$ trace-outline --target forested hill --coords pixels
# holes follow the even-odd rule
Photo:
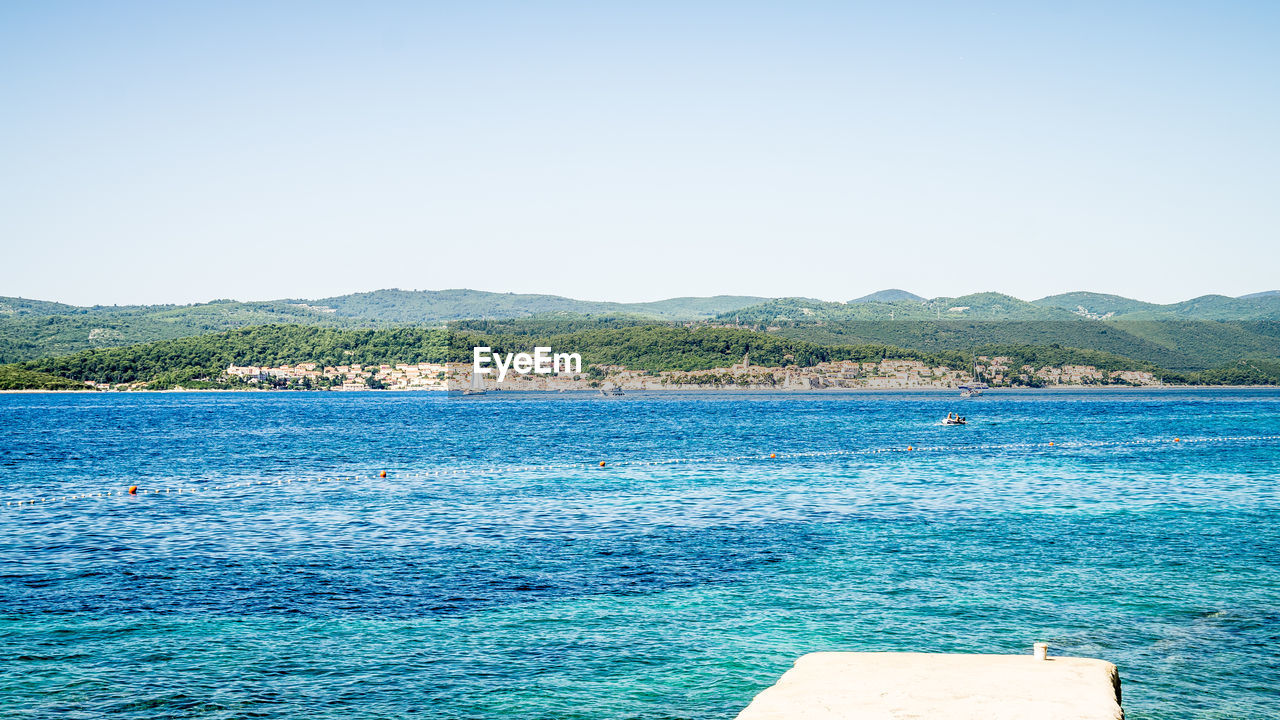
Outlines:
[[[72,308],[65,312],[49,312],[47,307],[0,314],[0,363],[12,362],[73,353],[86,349],[125,346],[138,343],[197,336],[228,329],[276,324],[288,324],[333,327],[368,327],[370,323],[344,318],[295,304],[280,302],[254,302],[217,301],[200,305],[170,306]],[[1,298],[0,307],[19,305],[11,298]]]
[[[709,326],[686,327],[672,324],[615,324],[608,320],[582,321],[577,326],[530,319],[462,329],[399,328],[371,330],[345,330],[300,326],[266,326],[108,349],[99,349],[0,367],[0,384],[3,388],[40,387],[76,387],[87,380],[99,383],[149,383],[149,387],[235,387],[237,382],[224,376],[227,365],[278,365],[312,362],[322,365],[370,365],[448,361],[469,362],[473,346],[486,345],[500,352],[528,351],[538,345],[581,354],[586,365],[620,365],[639,370],[702,370],[729,367],[749,352],[753,365],[806,367],[832,360],[876,361],[886,358],[919,360],[933,366],[968,367],[974,353],[1011,358],[1015,365],[1049,366],[1090,365],[1107,370],[1147,370],[1174,382],[1210,382],[1228,384],[1265,384],[1280,381],[1280,363],[1261,361],[1238,362],[1207,372],[1188,374],[1168,373],[1153,364],[1098,351],[1050,345],[991,344],[964,351],[927,352],[881,344],[822,344],[749,330]]]
[[[885,302],[827,303],[798,299],[780,299],[722,314],[717,323],[761,330],[785,337],[823,344],[881,343],[928,352],[965,351],[975,346],[993,344],[1040,345],[1052,344],[1104,351],[1180,371],[1203,370],[1243,359],[1280,359],[1280,319],[1250,319],[1234,320],[1196,319],[1196,311],[1208,315],[1221,314],[1230,303],[1204,299],[1178,304],[1177,311],[1157,313],[1149,308],[1170,308],[1176,306],[1154,306],[1111,296],[1106,305],[1092,305],[1113,315],[1088,317],[1042,301],[1031,303],[993,293],[922,302],[906,301]],[[1279,297],[1250,300],[1258,316],[1265,316],[1268,303],[1280,303]],[[1061,304],[1088,300],[1079,294]]]
[[[1235,322],[1280,321],[1280,293],[1263,293],[1240,298],[1212,295],[1166,305],[1153,304],[1112,295],[1083,292],[1062,294],[1029,301],[994,292],[928,299],[914,299],[902,291],[884,291],[844,303],[819,301],[801,298],[778,298],[722,313],[718,319],[765,325],[827,321],[874,320],[1043,321],[1047,320],[1080,321],[1128,320],[1161,321],[1230,321]]]
[[[763,302],[767,298],[742,296],[684,297],[650,302],[630,303],[587,301],[549,295],[499,293],[462,289],[434,291],[410,291],[391,289],[319,299],[309,303],[332,311],[339,317],[402,323],[440,322],[453,320],[518,318],[553,313],[588,315],[624,314],[663,320],[695,320],[708,318],[743,307]]]
[[[227,365],[277,365],[307,362],[330,365],[361,363],[367,365],[446,361],[469,362],[473,346],[486,345],[500,352],[528,351],[538,344],[581,353],[586,364],[618,365],[645,370],[703,370],[732,365],[749,352],[754,364],[775,366],[794,365],[803,367],[834,360],[877,361],[884,358],[912,359],[936,365],[963,367],[972,361],[965,353],[927,353],[881,345],[822,345],[750,331],[715,327],[690,328],[668,325],[601,326],[545,334],[519,323],[498,332],[428,329],[340,330],[294,326],[268,326],[82,353],[27,362],[10,368],[73,380],[106,383],[150,382],[157,389],[180,384],[189,387],[216,386]],[[1156,370],[1153,366],[1104,353],[1051,347],[994,346],[988,350],[1033,365],[1089,364],[1109,370],[1135,369]]]
[[[616,303],[583,301],[548,295],[522,295],[463,290],[425,291],[381,290],[314,300],[284,300],[260,302],[217,301],[192,305],[104,306],[82,307],[11,297],[0,297],[0,364],[76,352],[85,349],[125,346],[136,343],[195,336],[211,332],[271,324],[291,324],[344,329],[413,326],[442,327],[448,320],[525,317],[549,313],[592,316],[608,314],[625,314],[652,320],[696,321],[736,308],[761,302],[764,298],[731,296],[675,298],[646,303]]]
[[[456,330],[450,333],[451,355],[467,361],[473,346],[486,345],[500,352],[526,351],[537,345],[581,351],[585,363],[614,365],[643,370],[703,370],[728,367],[740,361],[749,352],[752,365],[809,367],[822,362],[851,360],[869,362],[887,358],[917,360],[934,366],[967,367],[974,361],[972,351],[926,352],[883,344],[821,344],[748,330],[709,326],[683,327],[664,325],[584,328],[562,333],[545,333],[536,322],[515,321],[489,328],[489,332]],[[1162,370],[1151,364],[1096,351],[1050,346],[991,345],[977,348],[977,352],[1008,357],[1018,364],[1028,364],[1038,367],[1072,364],[1089,365],[1108,370]]]
[[[975,343],[1056,344],[1117,353],[1178,370],[1204,369],[1237,359],[1280,357],[1280,293],[1268,292],[1237,298],[1211,295],[1165,306],[1099,293],[1069,293],[1027,302],[998,292],[925,299],[902,290],[881,291],[844,304],[803,298],[766,299],[752,296],[686,297],[640,303],[586,301],[550,295],[497,293],[469,290],[411,291],[390,289],[310,300],[299,299],[252,302],[221,300],[192,305],[84,306],[0,296],[0,364],[24,360],[272,324],[286,324],[338,329],[366,329],[400,327],[442,327],[449,322],[498,322],[529,317],[566,323],[609,318],[621,323],[684,322],[746,327],[819,344],[886,344],[929,352],[969,350]]]
[[[116,348],[88,350],[65,356],[45,358],[6,367],[47,374],[73,380],[106,383],[153,382],[156,388],[184,384],[195,387],[219,385],[217,381],[229,365],[277,365],[313,362],[321,365],[444,362],[448,355],[448,332],[442,329],[404,328],[373,330],[339,330],[313,327],[280,325],[257,327]]]
[[[1068,321],[995,321],[981,322],[948,320],[880,321],[854,321],[798,322],[771,326],[769,334],[823,344],[886,344],[928,352],[965,351],[974,347],[993,344],[1058,345],[1102,351],[1135,359],[1177,371],[1191,371],[1210,368],[1243,359],[1280,359],[1280,322],[1270,321],[1231,323],[1204,321],[1117,321],[1110,324]]]

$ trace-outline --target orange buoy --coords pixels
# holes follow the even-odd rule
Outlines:
[[[772,459],[777,457],[776,453],[771,453],[770,456],[771,460]]]
[[[913,450],[913,446],[909,445],[907,448],[908,451],[912,451]]]
[[[1174,442],[1180,442],[1180,438],[1176,438],[1175,437]]]
[[[1053,446],[1055,442],[1051,441],[1047,444],[1050,446]]]
[[[606,466],[606,462],[604,461],[600,461],[599,464],[600,467],[604,467]]]
[[[385,470],[381,471],[379,476],[382,478],[388,477],[387,476],[387,474]]]
[[[128,493],[132,495],[136,495],[138,490],[138,486],[134,485],[133,485],[128,488]]]

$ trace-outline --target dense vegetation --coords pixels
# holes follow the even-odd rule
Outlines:
[[[871,302],[885,302],[885,303],[906,301],[923,302],[927,299],[922,297],[901,289],[885,289],[847,301],[852,304]]]
[[[316,300],[287,300],[264,302],[241,302],[223,300],[191,305],[115,306],[82,307],[18,298],[0,297],[0,363],[10,363],[85,350],[188,337],[232,329],[273,324],[289,324],[348,329],[414,326],[439,327],[449,320],[485,318],[498,319],[553,313],[576,316],[625,314],[649,320],[697,320],[758,302],[763,298],[724,296],[700,298],[678,298],[648,303],[605,303],[574,300],[555,296],[490,293],[469,290],[423,291],[384,290]]]
[[[0,297],[0,363],[24,363],[8,370],[11,386],[50,387],[50,378],[16,373],[17,369],[65,378],[70,382],[148,382],[154,387],[216,385],[226,365],[312,362],[334,364],[469,360],[471,345],[488,345],[505,352],[542,345],[581,353],[587,363],[651,370],[706,370],[731,366],[749,351],[754,365],[808,365],[828,360],[912,359],[954,367],[968,367],[974,354],[1003,355],[1029,365],[1084,364],[1109,370],[1144,369],[1176,381],[1218,383],[1275,383],[1280,355],[1280,293],[1271,292],[1236,298],[1211,295],[1165,306],[1097,293],[1067,293],[1030,302],[992,292],[927,300],[899,290],[879,292],[844,304],[801,298],[766,299],[742,296],[680,298],[648,303],[589,302],[548,295],[521,295],[462,290],[428,291],[383,290],[308,301],[235,302],[228,299],[193,305],[77,307],[53,302]]]
[[[91,350],[270,324],[306,325],[329,328],[354,329],[414,326],[439,327],[452,320],[489,322],[518,318],[558,319],[562,322],[603,318],[631,318],[632,324],[660,322],[710,322],[765,330],[775,326],[784,337],[822,344],[889,344],[927,352],[962,351],[983,343],[1052,344],[1108,351],[1183,370],[1206,369],[1244,357],[1279,357],[1276,327],[1280,327],[1280,293],[1264,293],[1238,298],[1207,296],[1165,306],[1096,293],[1069,293],[1029,302],[996,293],[926,299],[898,290],[877,292],[846,304],[799,298],[768,299],[746,296],[686,297],[643,303],[592,302],[548,295],[497,293],[470,290],[408,291],[392,289],[312,300],[245,302],[223,300],[191,305],[115,306],[81,307],[22,298],[0,297],[0,364]],[[966,330],[966,323],[1024,323]],[[917,327],[882,325],[899,321],[925,323]]]
[[[207,305],[173,306],[75,308],[69,313],[17,312],[0,316],[0,364],[56,355],[64,355],[87,349],[125,346],[138,343],[197,336],[224,330],[273,324],[311,325],[330,327],[361,327],[369,324],[336,317],[332,314],[284,303],[242,303],[230,301],[216,301]],[[5,298],[3,305],[13,306],[12,298]]]
[[[86,389],[86,384],[54,375],[35,371],[12,365],[2,365],[0,369],[0,390],[63,390]]]
[[[226,386],[220,379],[228,365],[276,365],[314,362],[322,365],[436,362],[444,361],[447,349],[446,332],[440,329],[337,330],[299,326],[264,326],[201,336],[134,345],[129,347],[86,351],[68,356],[41,359],[20,364],[20,369],[45,373],[79,381],[110,383],[150,382],[152,388]]]
[[[762,326],[857,321],[922,320],[1057,320],[1071,321],[1081,319],[1069,311],[1053,307],[1044,307],[1009,296],[996,293],[981,293],[957,298],[940,298],[922,301],[909,300],[887,301],[864,299],[849,303],[826,302],[802,298],[781,298],[720,314],[719,320]]]
[[[938,359],[930,354],[879,345],[847,346],[826,346],[745,330],[715,327],[688,328],[668,325],[644,325],[624,328],[583,330],[562,334],[543,335],[526,333],[481,334],[467,331],[453,331],[450,338],[451,354],[460,360],[470,361],[472,347],[485,344],[500,352],[528,351],[536,345],[548,346],[557,351],[580,352],[586,364],[619,365],[642,370],[702,370],[727,366],[739,362],[749,352],[751,364],[769,366],[808,366],[832,360],[879,360],[887,357],[930,361]]]
[[[501,352],[527,351],[538,345],[581,352],[586,364],[622,365],[632,369],[693,371],[729,367],[748,353],[751,364],[759,366],[809,366],[828,361],[878,361],[882,359],[906,359],[955,368],[971,367],[975,354],[1008,357],[1018,366],[1030,365],[1036,368],[1069,364],[1092,365],[1101,369],[1161,371],[1157,366],[1104,352],[1051,345],[983,345],[963,351],[926,352],[877,343],[849,344],[822,344],[740,329],[702,326],[690,328],[667,325],[652,325],[618,328],[587,329],[560,334],[538,333],[536,323],[509,323],[500,332],[484,334],[459,330],[450,335],[451,356],[467,361],[474,345],[488,345]]]
[[[975,354],[1007,356],[1037,367],[1066,364],[1091,364],[1103,369],[1159,369],[1154,363],[1138,361],[1102,351],[1082,350],[1047,341],[1040,345],[989,342],[976,345],[932,349],[904,348],[895,344],[860,339],[852,342],[817,342],[780,333],[768,333],[720,326],[656,324],[625,317],[597,318],[534,318],[517,320],[457,322],[449,325],[458,353],[469,353],[473,344],[500,343],[503,352],[527,350],[537,344],[581,349],[587,362],[625,365],[632,368],[693,370],[727,366],[740,361],[742,354],[750,350],[753,365],[809,364],[827,360],[901,358],[959,367],[969,367]]]
[[[626,315],[587,316],[555,313],[519,319],[489,320],[465,320],[452,322],[447,325],[449,330],[490,335],[510,335],[541,336],[562,335],[587,330],[611,329],[641,326],[676,325],[672,323],[658,323],[642,317]]]
[[[643,323],[635,318],[607,317],[603,318],[547,318],[456,323],[451,329],[405,328],[342,330],[304,326],[266,326],[115,348],[91,350],[3,367],[9,388],[39,388],[82,387],[85,380],[102,383],[148,383],[153,390],[171,387],[234,387],[239,381],[223,377],[227,365],[277,365],[313,362],[321,365],[380,364],[453,361],[470,362],[473,346],[486,345],[501,353],[527,351],[542,344],[560,352],[580,352],[587,366],[611,365],[656,372],[665,370],[706,371],[739,363],[748,352],[752,365],[808,367],[826,361],[905,359],[960,369],[970,367],[976,355],[1009,357],[1012,367],[1033,366],[1091,365],[1106,371],[1146,370],[1173,382],[1216,384],[1280,384],[1280,361],[1248,360],[1229,363],[1214,369],[1188,373],[1170,372],[1155,364],[1102,351],[1056,344],[987,343],[956,350],[925,351],[882,343],[821,343],[764,332],[714,326]]]
[[[410,291],[391,289],[314,300],[311,304],[332,309],[338,316],[371,320],[407,323],[440,322],[453,320],[518,318],[551,313],[568,313],[583,315],[629,314],[649,319],[690,320],[709,318],[724,312],[762,302],[766,298],[739,296],[685,297],[652,302],[630,303],[586,301],[550,295],[496,293],[462,289],[435,291]]]
[[[972,321],[952,320],[930,321],[875,321],[786,322],[773,326],[773,334],[821,344],[881,343],[928,352],[965,351],[984,345],[1059,345],[1101,351],[1184,372],[1216,367],[1244,358],[1280,358],[1280,321],[1240,322],[1180,321]]]
[[[973,360],[968,353],[927,353],[884,345],[826,346],[751,331],[713,327],[688,328],[669,325],[629,325],[543,333],[536,330],[561,329],[555,322],[536,321],[510,325],[507,332],[448,331],[404,328],[381,330],[336,330],[297,326],[268,326],[110,349],[92,350],[66,356],[30,361],[17,367],[23,371],[45,373],[80,382],[122,383],[149,382],[154,388],[226,386],[221,377],[227,365],[275,365],[314,362],[322,365],[470,361],[473,346],[487,345],[500,352],[527,351],[538,345],[581,354],[588,365],[619,365],[642,370],[707,370],[736,364],[749,352],[752,364],[770,366],[807,366],[834,360],[878,361],[885,358],[907,359],[966,368]],[[1050,347],[1009,347],[994,347],[990,351],[1037,366],[1070,362],[1112,369],[1143,368],[1147,365],[1101,353]]]
[[[979,293],[957,297],[944,297],[927,300],[879,300],[879,293],[847,303],[834,303],[801,298],[779,298],[719,314],[719,320],[737,320],[743,323],[771,325],[781,322],[810,322],[865,320],[970,320],[1027,321],[1059,320],[1084,322],[1101,320],[1238,321],[1280,320],[1280,295],[1264,295],[1246,298],[1207,296],[1169,305],[1157,305],[1115,296],[1092,293],[1072,293],[1044,298],[1030,302],[998,293]]]
[[[1280,358],[1280,294],[1268,293],[1242,298],[1207,296],[1169,305],[1155,305],[1117,296],[1092,293],[1070,293],[1028,302],[993,292],[958,297],[884,302],[872,299],[846,304],[782,298],[720,315],[717,321],[772,331],[784,336],[824,344],[884,343],[929,352],[961,350],[992,343],[1030,345],[1056,344],[1113,353],[1184,372],[1215,368],[1243,358]]]
[[[1193,384],[1216,385],[1273,385],[1280,384],[1280,361],[1254,360],[1243,360],[1226,366],[1191,374],[1184,380]]]

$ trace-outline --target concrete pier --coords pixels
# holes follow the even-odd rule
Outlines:
[[[804,655],[771,687],[763,691],[737,717],[743,720],[1122,720],[1120,684],[1116,666],[1106,661],[1086,658],[964,654],[823,652]]]

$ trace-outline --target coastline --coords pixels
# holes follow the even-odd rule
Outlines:
[[[439,395],[454,396],[458,392],[439,390],[371,389],[358,391],[265,389],[259,388],[179,388],[159,390],[140,389],[130,390],[100,390],[0,389],[0,394],[116,395],[139,394],[258,394],[267,395],[290,394],[360,394]],[[676,393],[725,394],[831,395],[842,394],[953,394],[957,388],[937,387],[885,387],[877,388],[855,387],[814,388],[810,389],[717,387],[695,387],[655,387],[624,390],[628,394],[672,394]],[[983,394],[1015,394],[1037,392],[1091,392],[1139,391],[1146,392],[1210,390],[1280,390],[1279,385],[1143,385],[1139,386],[1117,385],[1081,385],[1046,387],[998,387],[985,390]],[[508,395],[599,395],[598,389],[496,388],[487,392]]]

